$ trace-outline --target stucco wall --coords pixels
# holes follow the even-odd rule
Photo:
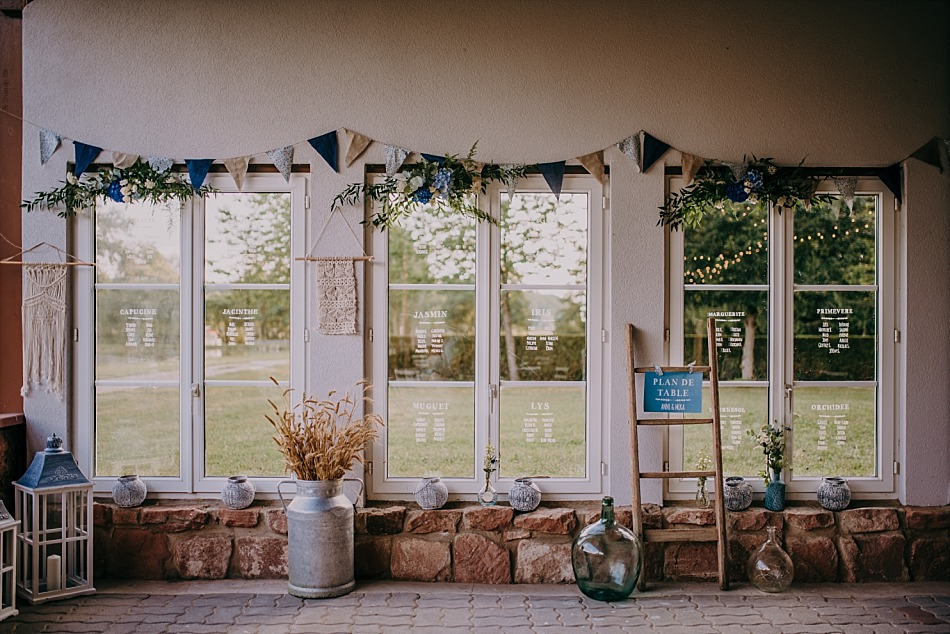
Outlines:
[[[215,2],[208,0],[127,3],[120,0],[34,0],[23,13],[25,118],[75,139],[128,153],[177,157],[225,157],[265,151],[345,126],[382,141],[432,153],[463,152],[478,139],[480,160],[530,163],[572,158],[608,146],[641,128],[685,151],[728,161],[751,153],[791,164],[806,157],[810,165],[887,165],[902,159],[932,136],[950,137],[950,8],[943,2],[829,2],[761,3],[748,0],[711,3],[541,1],[460,3],[432,2]],[[629,321],[644,327],[644,344],[652,357],[664,354],[665,272],[663,234],[654,224],[663,195],[662,164],[642,177],[615,151],[611,151],[611,317],[610,486],[619,503],[628,501],[623,324]],[[919,504],[947,504],[946,453],[926,449],[950,444],[945,393],[906,410],[908,430],[930,425],[927,434],[903,443],[917,475],[902,493]],[[363,375],[363,343],[359,337],[315,337],[308,348],[311,391]],[[927,327],[910,314],[909,334],[934,353],[907,362],[907,385],[932,384],[935,363],[950,356],[946,333],[931,332],[950,321],[950,301],[928,298]],[[930,176],[921,165],[921,180],[909,174],[907,198],[914,203],[914,228],[940,227],[922,238],[938,252],[947,228],[947,177]],[[312,236],[327,220],[328,201],[342,186],[363,177],[360,164],[337,176],[317,157],[312,163]],[[35,129],[24,131],[24,195],[55,185],[62,177],[71,148],[40,168]],[[34,448],[49,431],[63,431],[69,405],[41,393],[25,402]],[[48,213],[24,216],[23,244],[45,240],[65,246],[67,225]],[[317,249],[327,254],[349,237],[344,226],[335,223]],[[932,264],[917,256],[908,259],[902,279],[917,280]],[[928,284],[907,283],[908,305],[920,302]],[[297,148],[298,162],[316,157],[305,143]],[[663,459],[659,444],[647,441],[650,456]],[[367,153],[365,161],[380,162],[380,146]],[[943,474],[935,485],[926,474]]]

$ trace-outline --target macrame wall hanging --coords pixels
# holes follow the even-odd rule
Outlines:
[[[316,257],[310,256],[295,258],[298,260],[318,262],[317,284],[319,304],[318,318],[319,316],[318,331],[322,334],[333,335],[356,334],[357,314],[357,302],[356,281],[354,261],[373,261],[373,256],[368,256],[364,253],[360,256],[348,256]],[[342,212],[334,211],[313,242],[312,251],[335,214]],[[359,240],[343,217],[344,223],[359,246]]]
[[[20,395],[28,396],[32,390],[44,382],[48,392],[54,393],[62,400],[65,394],[66,320],[66,291],[69,266],[95,266],[80,260],[51,244],[44,242],[1,261],[2,264],[15,264],[23,267],[24,297],[22,306],[23,336],[23,384]],[[25,262],[14,258],[45,247],[53,249],[68,260],[63,262]]]
[[[39,264],[24,264],[23,335],[23,386],[20,394],[27,397],[32,389],[42,382],[46,383],[47,391],[53,392],[62,399],[64,395],[65,373],[65,328],[67,267],[62,264],[43,263]]]

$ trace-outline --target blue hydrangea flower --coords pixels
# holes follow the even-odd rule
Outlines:
[[[746,201],[749,195],[744,186],[743,183],[735,182],[728,185],[726,189],[726,196],[733,202],[740,203]]]
[[[763,181],[762,175],[758,170],[749,169],[744,178],[744,185],[752,190],[756,190],[762,187]]]
[[[426,204],[430,202],[432,195],[431,191],[426,187],[421,187],[414,193],[413,197],[415,201],[422,204]]]
[[[121,190],[121,185],[119,179],[116,179],[112,181],[107,189],[107,196],[111,199],[119,203],[124,202],[123,197]]]
[[[438,170],[433,180],[433,186],[441,192],[447,192],[452,176],[451,170],[443,167]]]

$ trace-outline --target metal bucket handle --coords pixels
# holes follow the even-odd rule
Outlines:
[[[280,489],[281,485],[286,484],[295,484],[295,480],[283,480],[278,483],[277,488],[278,495],[283,509],[286,514],[287,508],[284,498],[283,499],[282,493]]]
[[[365,490],[365,484],[363,480],[358,478],[343,478],[342,482],[350,482],[354,481],[360,483],[360,488],[356,498],[356,502],[354,503],[354,507],[358,506],[358,504]],[[277,486],[277,492],[283,509],[286,514],[287,506],[283,497],[280,487],[285,484],[296,484],[296,480],[281,480]]]

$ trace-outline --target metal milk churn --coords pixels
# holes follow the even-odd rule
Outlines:
[[[314,481],[300,480],[286,480],[279,483],[278,492],[288,520],[288,550],[289,594],[302,598],[328,598],[347,594],[355,588],[354,565],[354,506],[343,493],[343,479]],[[286,505],[279,486],[290,483],[296,484],[297,495]]]

